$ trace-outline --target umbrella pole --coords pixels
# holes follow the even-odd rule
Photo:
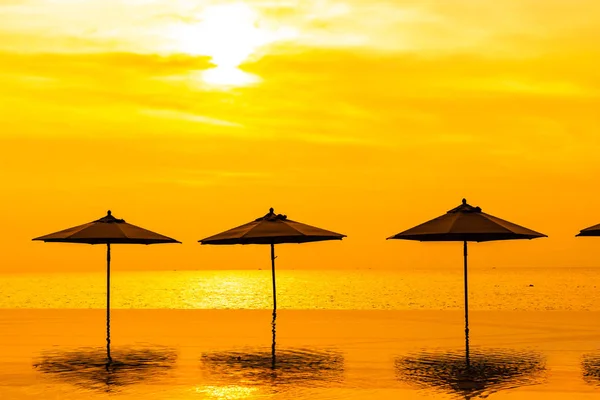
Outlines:
[[[110,352],[110,271],[111,253],[110,242],[107,245],[107,309],[106,318],[107,336],[106,340],[107,344],[106,346],[107,350],[107,356],[108,364],[112,363],[112,360]]]
[[[467,241],[464,241],[464,285],[465,307],[465,336],[466,364],[468,369],[470,366],[469,337],[469,327],[468,304],[468,288],[467,265],[467,259],[468,255],[467,246]]]
[[[273,295],[274,306],[272,316],[273,317],[272,322],[272,369],[275,369],[276,363],[276,311],[277,307],[276,294],[276,289],[275,266],[275,248],[274,243],[271,243],[271,251],[272,273]]]
[[[276,292],[275,268],[275,252],[274,243],[271,243],[271,252],[272,272],[273,296],[274,304],[273,314],[275,317],[277,307]]]

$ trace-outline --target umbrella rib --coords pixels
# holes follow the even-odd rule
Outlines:
[[[302,235],[306,235],[306,234],[300,231],[296,228],[288,223],[284,222],[285,225],[290,228]],[[290,222],[295,223],[295,221],[287,221]]]
[[[92,226],[92,223],[87,223],[74,228],[80,228],[70,234],[67,236],[63,238],[67,239],[71,238],[75,235],[80,233],[86,229]],[[46,236],[50,236],[62,232],[60,231],[52,234],[41,236],[43,237],[37,238],[40,240],[46,240],[44,239],[41,239]],[[47,240],[52,240],[51,237],[50,239],[46,239]],[[73,228],[68,228],[71,229]]]
[[[341,235],[342,237],[346,237],[346,235],[320,228],[311,225],[299,223],[295,221],[291,220],[287,220],[286,222],[291,222],[295,224],[298,224],[322,231],[326,232],[330,234]],[[286,224],[286,225],[302,235],[307,235],[293,226],[287,223]]]
[[[285,220],[287,221],[283,221],[283,224],[293,230],[299,234],[299,236],[310,236],[301,231],[292,225],[291,226],[290,222],[294,224],[298,222],[291,220]],[[254,229],[258,228],[260,224],[256,224],[253,226],[246,232],[242,235],[240,235],[239,239],[243,239],[247,238],[248,235],[251,234]],[[313,228],[325,231],[324,229],[314,227],[309,225],[303,224],[312,228]],[[337,233],[330,231],[326,231],[332,233],[330,234],[335,234]],[[273,237],[276,239],[277,235]],[[343,238],[346,235],[342,235]]]
[[[488,220],[500,226],[504,229],[509,233],[513,232],[513,231],[505,225],[508,224],[519,228],[532,233],[536,233],[539,234],[539,232],[534,231],[528,228],[521,226],[491,215],[484,213],[481,214]],[[525,233],[528,234],[530,233]]]
[[[88,225],[82,227],[76,231],[72,233],[68,236],[65,238],[70,238],[80,233],[86,229],[92,226],[88,224]]]
[[[251,233],[254,229],[258,227],[259,224],[255,224],[255,225],[249,228],[245,233],[240,236],[240,239],[246,238],[247,235]]]
[[[246,232],[242,235],[241,234],[240,238],[244,238],[249,234],[256,228],[261,224],[257,224],[252,227]],[[302,235],[306,235],[286,222],[296,222],[294,221],[287,221],[283,223],[286,224],[284,225],[292,229],[298,233]]]
[[[260,224],[255,224],[255,225],[242,235],[241,234],[240,239],[245,239],[253,230],[257,228]],[[294,228],[287,224],[285,225],[293,229],[297,232],[301,234],[303,233]],[[274,238],[275,238],[279,235],[275,235]]]
[[[488,214],[482,212],[481,215],[487,220],[493,223],[494,223],[509,233],[513,232],[512,230],[505,225],[505,223],[509,223],[510,224],[511,223],[500,218],[492,216]],[[515,224],[511,224],[517,226],[519,226]]]
[[[127,234],[122,230],[121,225],[122,224],[116,224],[118,229],[123,235],[124,238],[128,238]]]
[[[453,229],[455,224],[458,222],[460,214],[459,213],[455,213],[454,215],[454,219],[450,226],[448,230],[448,232],[451,232]]]
[[[131,239],[131,238],[127,236],[127,234],[123,231],[122,226],[127,225],[134,228],[151,233],[151,234],[156,235],[156,239],[152,239],[153,243],[144,243],[147,244],[154,244],[159,243],[158,239],[166,239],[171,240],[177,243],[182,243],[172,238],[144,228],[131,224],[125,223],[127,224],[116,224],[118,225],[118,229],[123,233],[123,237],[126,239]]]

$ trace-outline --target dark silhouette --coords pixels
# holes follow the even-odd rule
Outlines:
[[[544,378],[545,362],[542,356],[534,352],[489,349],[484,351],[474,351],[471,356],[470,364],[467,364],[461,352],[425,352],[410,356],[399,358],[395,360],[396,375],[399,380],[421,388],[433,389],[470,399],[476,397],[486,397],[490,394],[499,391],[539,383]]]
[[[290,220],[284,215],[274,213],[274,209],[270,208],[269,213],[253,221],[199,241],[203,245],[264,244],[271,246],[271,257],[274,311],[275,314],[277,307],[276,294],[275,263],[275,244],[290,243],[301,243],[331,240],[341,240],[345,235],[325,230]]]
[[[115,218],[109,209],[106,216],[102,218],[89,223],[77,226],[33,239],[46,242],[52,242],[94,244],[107,244],[107,313],[106,317],[107,323],[107,340],[106,350],[108,362],[112,362],[110,347],[110,274],[111,252],[111,244],[142,244],[181,243],[176,240],[125,222],[125,220]]]
[[[399,239],[423,241],[458,241],[463,242],[464,270],[465,331],[465,354],[467,366],[470,362],[469,345],[469,323],[468,302],[467,241],[479,242],[499,240],[530,239],[546,237],[545,235],[482,212],[481,208],[471,206],[463,199],[462,204],[443,215],[390,237],[386,239]]]
[[[85,348],[72,351],[56,352],[49,352],[45,354],[33,365],[35,369],[58,380],[88,389],[109,393],[119,391],[124,387],[130,385],[156,379],[167,374],[168,371],[174,367],[177,357],[176,351],[168,348],[117,349],[113,351],[113,359],[108,361],[102,348],[94,349]]]
[[[580,233],[576,235],[577,237],[594,236],[600,236],[600,224],[599,224],[584,229],[580,231]]]
[[[583,356],[581,364],[582,364],[583,375],[584,381],[590,384],[596,385],[600,386],[600,354],[588,354]]]

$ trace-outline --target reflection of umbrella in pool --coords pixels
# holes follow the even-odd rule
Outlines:
[[[287,215],[275,214],[272,207],[268,214],[253,221],[199,241],[202,244],[221,245],[244,244],[259,244],[270,245],[271,249],[272,279],[273,286],[274,314],[277,308],[276,295],[275,270],[275,244],[290,243],[302,243],[333,240],[341,240],[345,235],[329,231],[287,219]]]
[[[600,355],[596,354],[588,354],[583,356],[582,362],[583,378],[587,383],[596,385],[600,385]]]
[[[327,350],[321,351],[300,348],[279,350],[276,364],[271,351],[263,350],[210,352],[202,355],[201,362],[201,369],[220,384],[244,382],[245,385],[254,386],[272,385],[281,386],[308,386],[313,387],[318,386],[320,381],[327,386],[337,382],[341,382],[343,378],[344,362],[342,354],[336,351]]]
[[[463,199],[462,204],[443,215],[388,238],[389,239],[399,239],[423,241],[458,241],[463,242],[464,264],[465,328],[465,341],[467,366],[469,362],[469,337],[468,314],[468,292],[467,269],[467,241],[479,242],[500,240],[531,239],[547,236],[542,234],[482,212],[481,208],[471,206]]]
[[[126,386],[155,380],[164,375],[175,366],[177,355],[173,349],[157,347],[159,348],[119,349],[113,350],[114,361],[108,363],[103,349],[85,348],[71,351],[53,352],[47,352],[33,365],[37,370],[57,380],[79,386],[88,389],[106,392],[112,392]]]
[[[472,351],[470,365],[467,367],[462,352],[424,352],[411,356],[396,358],[395,365],[397,378],[401,381],[427,389],[432,389],[452,394],[460,395],[467,399],[480,396],[485,397],[491,393],[518,387],[536,384],[542,379],[545,368],[543,357],[536,352],[490,349],[485,351]]]
[[[140,244],[181,243],[173,239],[159,234],[127,223],[122,219],[116,219],[109,210],[107,215],[101,219],[33,239],[46,242],[78,243],[91,244],[107,244],[107,344],[106,348],[108,361],[111,362],[110,343],[110,273],[111,251],[111,244]]]
[[[201,362],[201,369],[211,377],[218,379],[218,384],[223,385],[232,383],[237,385],[241,382],[249,386],[264,386],[291,387],[305,386],[316,387],[321,381],[328,387],[337,382],[341,382],[343,378],[344,359],[342,354],[333,350],[319,351],[304,349],[286,349],[278,352],[276,357],[276,312],[272,313],[272,342],[270,351],[264,350],[207,352],[202,355]]]

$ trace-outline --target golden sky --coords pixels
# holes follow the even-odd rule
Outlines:
[[[430,266],[462,267],[460,244],[426,244],[383,239],[453,208],[464,197],[484,211],[550,235],[550,239],[471,245],[472,266],[600,266],[600,239],[573,237],[580,229],[600,222],[600,44],[600,2],[552,0],[311,1],[61,0],[0,0],[0,139],[2,230],[0,271],[102,271],[104,247],[30,242],[31,238],[102,217],[109,208],[117,217],[184,241],[183,245],[115,247],[114,269],[269,268],[268,248],[260,246],[201,246],[195,241],[264,215],[271,206],[293,219],[349,235],[343,242],[278,246],[280,268],[418,268]]]

